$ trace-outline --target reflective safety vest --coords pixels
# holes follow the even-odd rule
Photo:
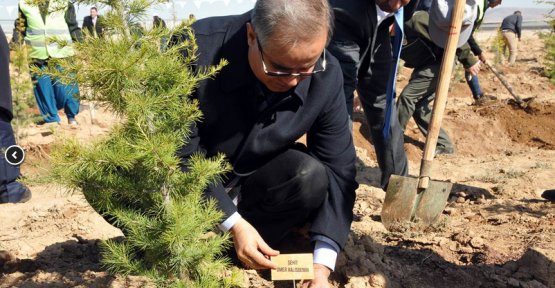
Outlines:
[[[26,35],[24,41],[33,48],[29,55],[32,58],[44,60],[51,58],[65,58],[74,55],[74,51],[71,45],[72,42],[70,32],[65,17],[66,12],[68,9],[68,0],[50,0],[47,14],[44,21],[39,8],[39,7],[26,4],[27,0],[19,0],[19,7],[26,18]],[[65,40],[69,44],[61,47],[57,42]],[[56,36],[56,40],[51,38]]]
[[[477,18],[475,22],[476,24],[474,27],[474,31],[477,31],[479,27],[480,27],[484,17],[485,13],[485,11],[489,5],[488,2],[488,0],[478,0],[477,3],[478,13]]]

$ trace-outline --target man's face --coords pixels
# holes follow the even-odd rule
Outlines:
[[[264,61],[267,71],[294,73],[313,71],[316,65],[321,65],[320,57],[324,50],[326,44],[327,34],[324,28],[321,34],[308,43],[297,43],[292,50],[290,45],[278,48],[274,47],[262,48]],[[247,22],[248,46],[249,44],[248,58],[251,68],[256,77],[260,81],[270,90],[276,92],[286,92],[308,77],[296,76],[270,76],[265,74],[255,34],[251,24]]]
[[[390,13],[396,12],[398,10],[403,6],[405,6],[411,1],[409,0],[375,0],[375,3],[382,11]]]
[[[97,10],[95,9],[90,9],[90,15],[93,19],[94,18],[97,16]]]
[[[502,0],[501,0],[494,2],[490,2],[489,5],[490,8],[493,8],[501,4],[502,2]]]

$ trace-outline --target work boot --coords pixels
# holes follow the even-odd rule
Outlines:
[[[32,194],[30,190],[27,186],[23,185],[20,185],[22,186],[18,189],[25,189],[21,198],[19,201],[12,203],[24,203],[28,201],[32,198]],[[5,203],[10,203],[8,199],[8,198],[7,194],[3,194],[8,192],[7,191],[5,192],[0,194],[0,204]]]
[[[553,190],[548,190],[544,191],[542,195],[541,196],[551,202],[555,203],[555,189],[551,189]]]
[[[454,150],[453,148],[449,148],[444,146],[437,146],[435,151],[434,156],[442,154],[448,155],[452,155],[454,154]]]
[[[493,102],[497,100],[497,97],[490,95],[484,94],[478,95],[478,98],[475,99],[474,105],[478,106]]]

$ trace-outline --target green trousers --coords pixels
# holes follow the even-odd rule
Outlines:
[[[412,116],[421,131],[426,137],[430,121],[432,112],[430,104],[434,99],[441,66],[441,63],[433,63],[414,69],[408,84],[403,90],[396,104],[397,112],[403,132]],[[447,133],[441,127],[437,146],[442,146],[449,149],[453,149],[453,145]]]

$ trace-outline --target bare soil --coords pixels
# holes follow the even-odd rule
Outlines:
[[[525,32],[520,47],[521,55],[516,66],[496,65],[513,88],[523,98],[535,97],[528,109],[522,109],[508,103],[512,97],[490,71],[483,70],[479,75],[483,90],[498,100],[476,107],[466,84],[456,79],[448,101],[443,125],[455,144],[455,155],[439,155],[434,161],[432,178],[454,183],[448,204],[437,227],[424,232],[390,233],[380,223],[381,208],[385,194],[379,187],[380,173],[363,113],[355,115],[354,138],[357,151],[357,179],[360,185],[354,210],[355,216],[348,242],[338,258],[337,267],[332,276],[333,287],[485,287],[515,287],[528,288],[555,287],[555,204],[544,201],[539,195],[545,190],[555,188],[554,166],[555,154],[555,87],[541,75],[544,54],[543,41],[530,32]],[[25,204],[5,204],[0,206],[0,249],[10,252],[0,256],[0,287],[143,287],[152,285],[142,277],[123,277],[110,275],[101,267],[98,241],[122,236],[121,232],[111,226],[95,213],[79,193],[69,194],[61,189],[44,186],[31,186],[35,197]],[[30,164],[46,161],[56,133],[75,136],[83,143],[104,136],[118,119],[108,111],[98,110],[98,124],[91,124],[88,108],[84,104],[84,111],[77,116],[80,125],[74,128],[64,124],[52,130],[43,126],[32,125],[25,131],[27,135],[19,144],[26,149],[28,157],[22,169],[27,176],[43,172]],[[411,175],[418,175],[425,138],[411,121],[405,132],[405,146],[409,160]],[[244,269],[244,287],[292,287],[292,282],[270,282],[267,274]],[[289,235],[279,249],[283,252],[311,251],[305,244],[306,230],[300,229]],[[403,69],[399,78],[398,93],[405,86],[411,73],[410,69]],[[491,32],[483,32],[478,38],[486,48],[493,37]]]

